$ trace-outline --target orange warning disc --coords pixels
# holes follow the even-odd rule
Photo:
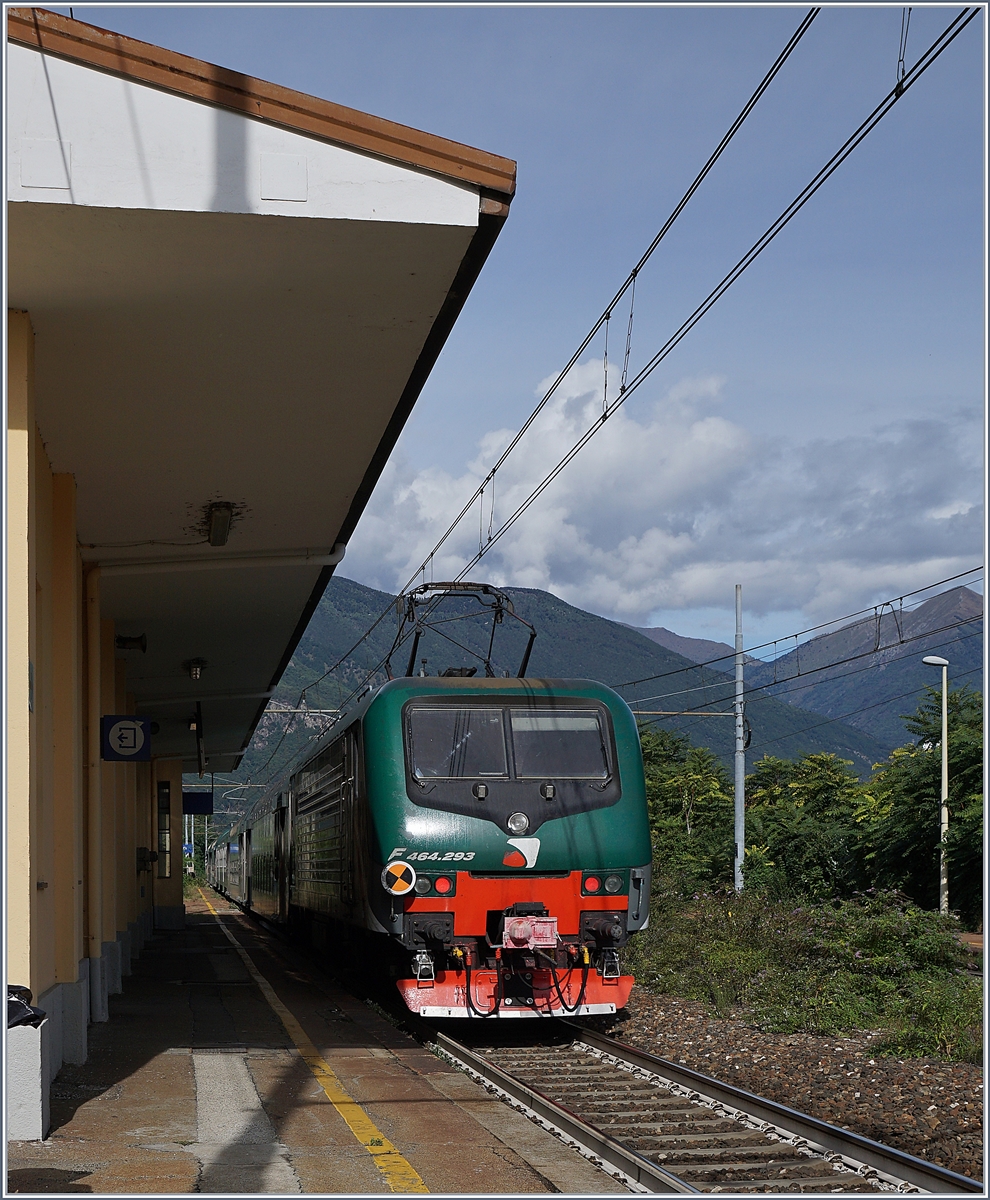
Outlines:
[[[414,888],[417,878],[415,869],[407,863],[400,861],[395,861],[386,866],[382,873],[382,884],[386,891],[395,896],[402,896],[410,892]]]

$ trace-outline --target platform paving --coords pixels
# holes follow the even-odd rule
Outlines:
[[[369,1007],[308,967],[306,960],[207,889],[203,899],[186,900],[186,929],[158,933],[145,947],[120,995],[110,999],[110,1022],[91,1026],[88,1063],[63,1067],[52,1087],[52,1130],[45,1142],[8,1144],[8,1192],[21,1193],[387,1194],[393,1191],[489,1194],[545,1193],[596,1194],[625,1192],[621,1185],[403,1033]]]

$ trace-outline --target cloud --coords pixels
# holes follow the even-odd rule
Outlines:
[[[748,610],[758,613],[800,609],[817,620],[963,571],[980,561],[982,538],[980,421],[966,411],[876,428],[867,434],[809,441],[757,440],[723,412],[725,381],[715,376],[682,380],[650,406],[638,400],[620,409],[512,528],[492,546],[471,576],[497,583],[546,589],[581,607],[633,623],[645,623],[658,611],[730,606],[735,582],[744,583]],[[390,462],[348,551],[347,574],[381,589],[397,591],[424,559],[513,436],[504,429],[485,433],[472,460],[456,475],[435,466],[417,470],[400,456]],[[452,578],[602,412],[602,363],[593,360],[575,368],[498,474],[495,483],[439,551],[432,565],[432,579]]]

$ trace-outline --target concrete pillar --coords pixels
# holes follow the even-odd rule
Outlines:
[[[23,1026],[6,1031],[7,1135],[9,1140],[35,1141],[45,1139],[50,1127],[49,1092],[50,1069],[48,1059],[48,1020],[39,1027]]]
[[[77,978],[75,982],[62,985],[62,1061],[74,1064],[83,1064],[88,1056],[88,1028],[90,1016],[90,1005],[89,958],[83,958],[77,965]]]
[[[35,1003],[47,1015],[46,1030],[47,1044],[45,1058],[46,1079],[49,1084],[61,1068],[64,1056],[64,1034],[62,985],[56,984],[38,996]]]

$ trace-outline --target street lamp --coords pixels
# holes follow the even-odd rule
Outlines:
[[[922,661],[926,664],[942,668],[942,720],[941,743],[941,799],[940,822],[940,883],[939,887],[940,905],[940,912],[947,916],[949,912],[947,844],[949,817],[948,804],[948,733],[947,710],[947,677],[948,659],[936,656],[925,656]]]

